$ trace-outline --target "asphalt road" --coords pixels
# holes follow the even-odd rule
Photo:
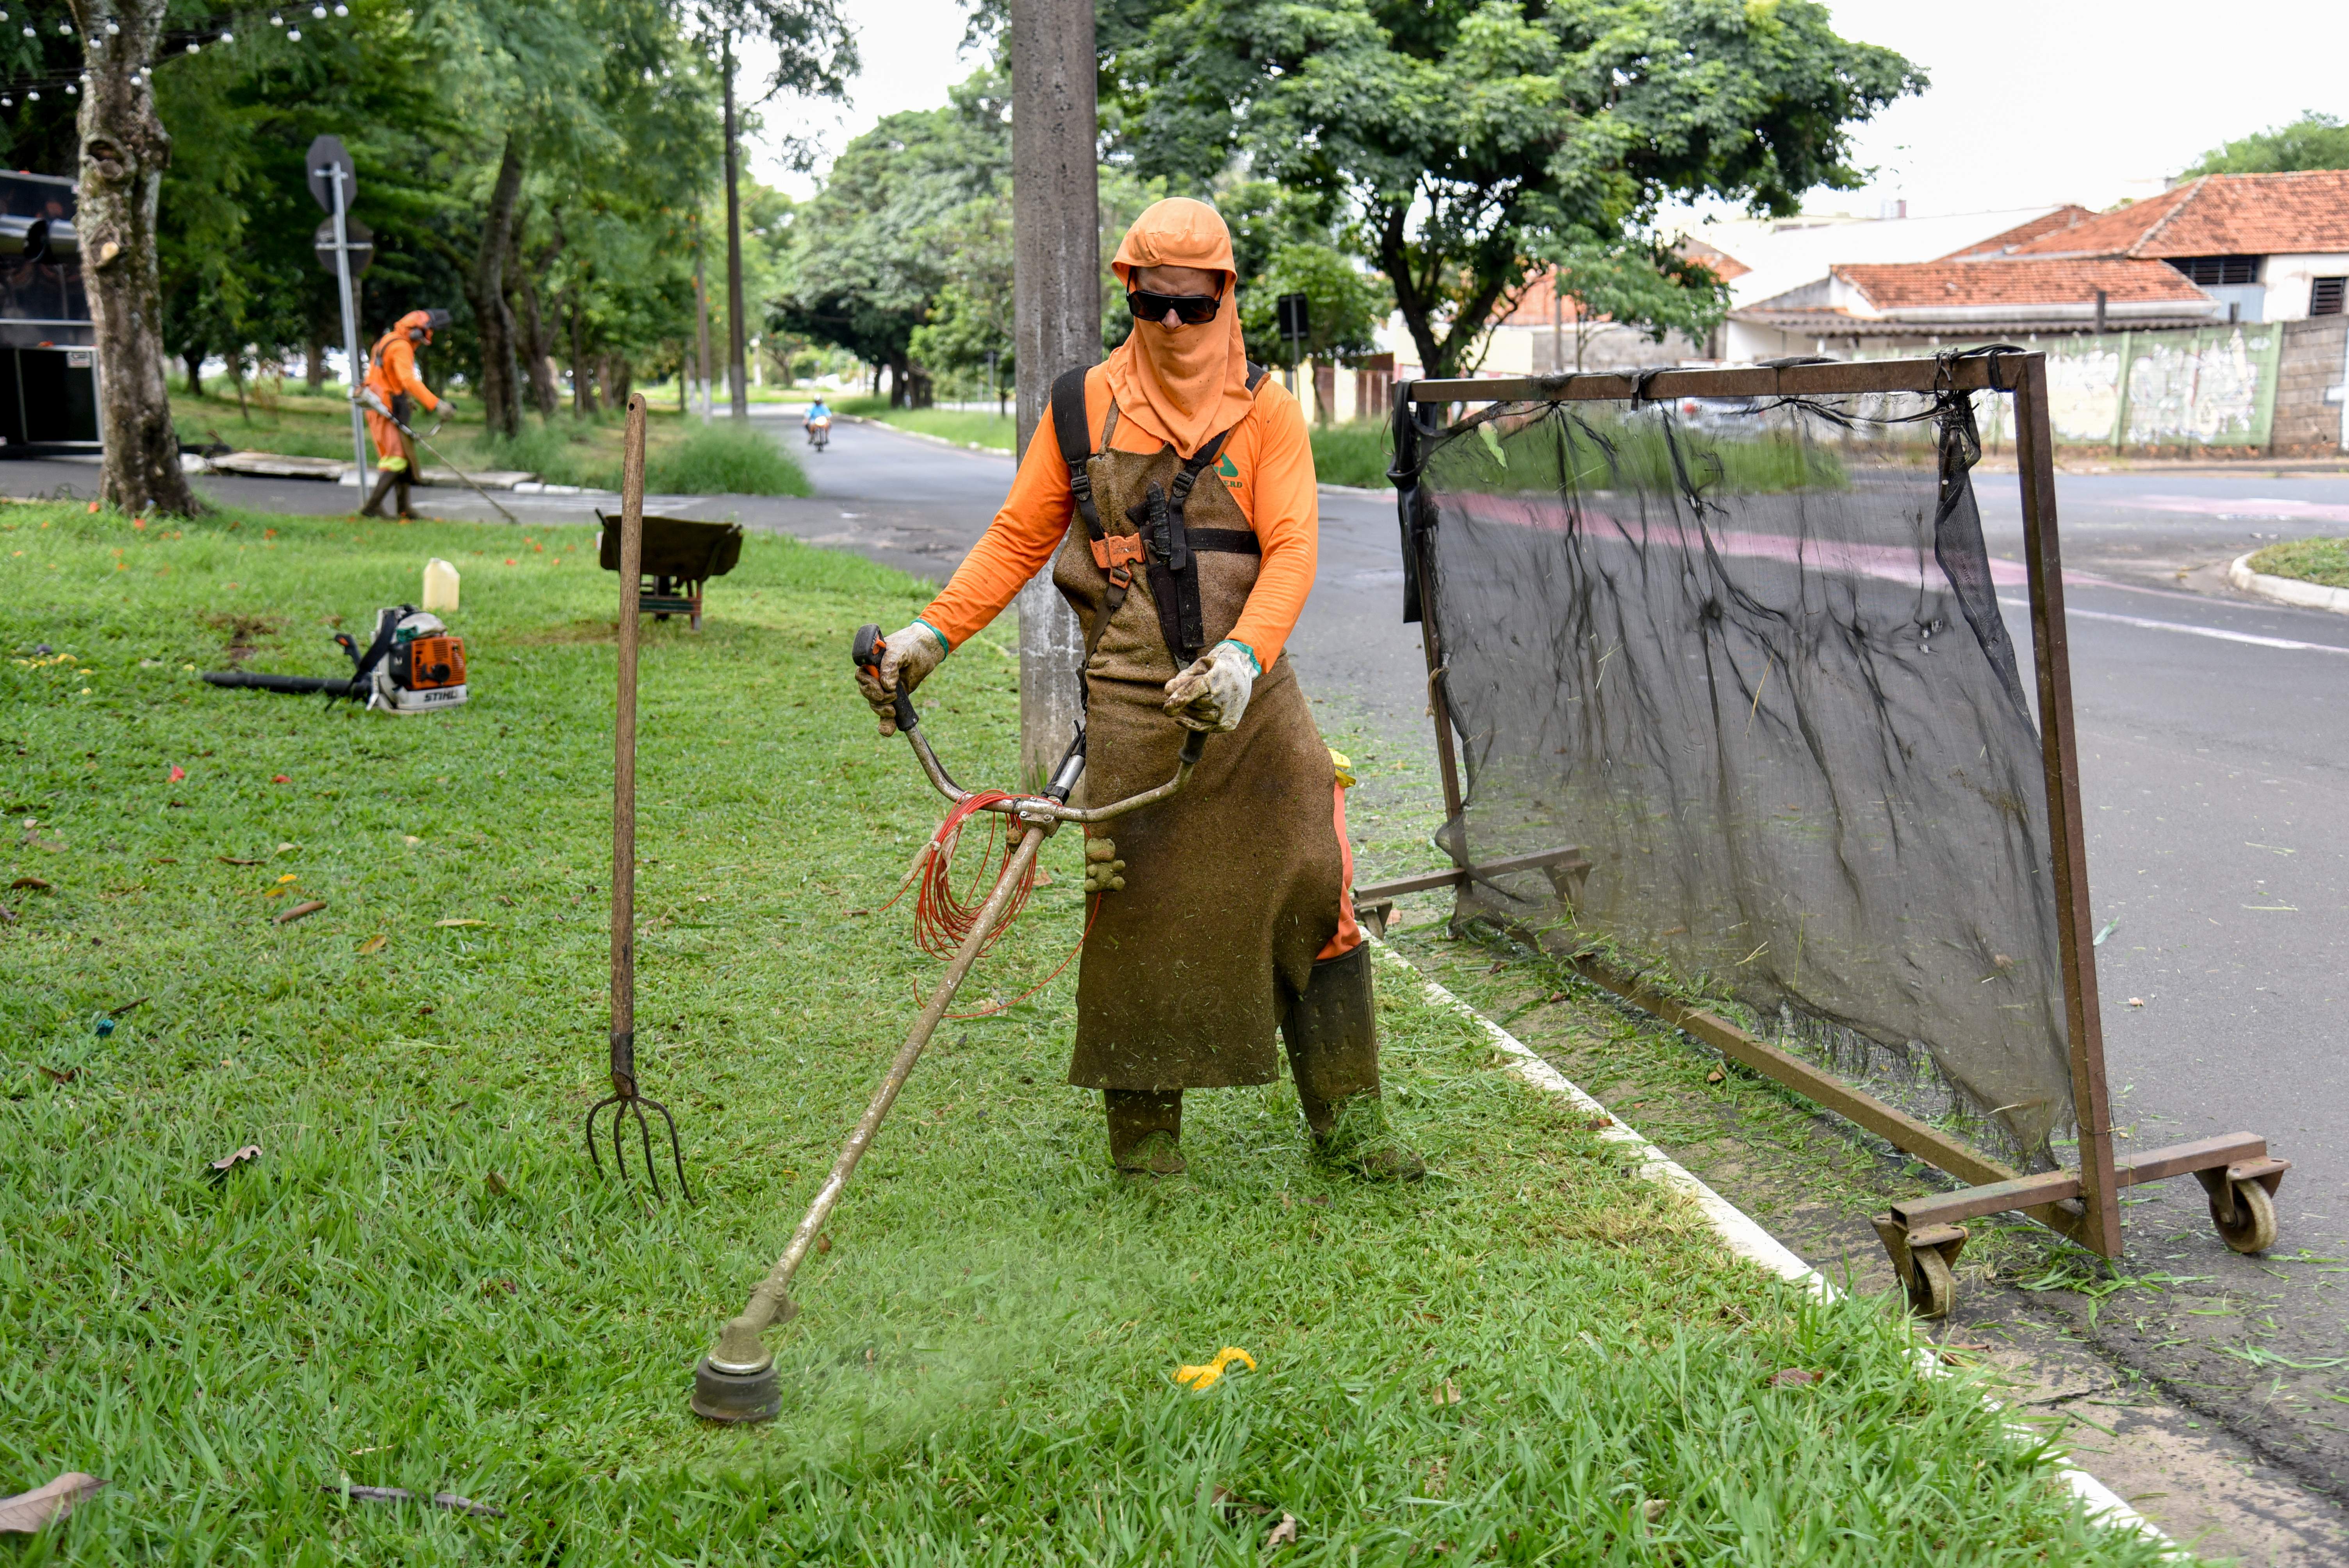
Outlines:
[[[2113,926],[2098,954],[2109,1068],[2125,1150],[2240,1130],[2261,1131],[2294,1166],[2282,1189],[2282,1243],[2268,1260],[2240,1259],[2215,1240],[2194,1182],[2162,1182],[2127,1195],[2128,1271],[2156,1283],[2115,1298],[2083,1334],[2309,1481],[2349,1476],[2349,1426],[2339,1420],[2349,1325],[2336,1281],[2349,1264],[2349,1084],[2337,1021],[2349,996],[2349,852],[2340,829],[2349,809],[2349,618],[2251,601],[2225,586],[2225,563],[2272,539],[2349,532],[2349,476],[2130,473],[2059,477],[2075,696],[2095,920]],[[652,498],[657,512],[743,521],[942,579],[984,529],[1010,479],[1010,459],[842,423],[824,454],[801,449],[795,413],[774,418],[815,481],[815,498]],[[1335,725],[1380,736],[1392,755],[1430,755],[1418,631],[1402,624],[1395,515],[1388,499],[1324,490],[1320,580],[1290,645],[1303,682]],[[328,486],[214,475],[200,487],[230,505],[321,512]],[[88,463],[0,462],[0,491],[90,494],[97,473]],[[2022,536],[2013,475],[1984,471],[1977,479],[1992,553],[2019,561]],[[610,497],[500,497],[524,521],[586,521]],[[470,491],[421,490],[418,509],[450,518],[492,515]],[[2020,588],[2002,592],[2019,648],[2029,646]]]

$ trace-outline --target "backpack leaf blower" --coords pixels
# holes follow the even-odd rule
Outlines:
[[[202,678],[215,686],[253,688],[291,694],[316,694],[365,700],[367,708],[402,717],[452,708],[466,703],[469,695],[463,640],[450,633],[439,616],[409,605],[379,609],[373,641],[363,650],[348,634],[336,634],[334,640],[352,660],[354,673],[348,678],[279,676],[241,671],[206,672]]]

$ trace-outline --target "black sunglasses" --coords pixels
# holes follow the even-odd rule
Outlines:
[[[1135,320],[1161,321],[1171,310],[1184,325],[1202,325],[1214,320],[1220,307],[1221,295],[1175,295],[1140,290],[1130,290],[1127,295],[1130,310]]]

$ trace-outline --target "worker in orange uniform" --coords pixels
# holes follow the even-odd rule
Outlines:
[[[451,317],[446,310],[419,308],[402,316],[373,346],[365,384],[393,413],[389,418],[368,409],[366,421],[378,454],[378,479],[359,514],[376,518],[387,493],[397,489],[397,517],[410,519],[409,489],[415,465],[414,451],[399,426],[411,423],[415,403],[429,413],[450,399],[436,396],[425,384],[417,368],[417,349],[430,344],[433,329],[448,325]]]
[[[1374,1178],[1417,1179],[1422,1161],[1388,1126],[1381,1096],[1370,956],[1350,909],[1351,867],[1338,760],[1323,743],[1283,648],[1314,583],[1319,506],[1309,435],[1297,400],[1245,356],[1229,231],[1212,206],[1177,198],[1150,206],[1126,233],[1112,265],[1128,292],[1133,333],[1102,365],[1061,375],[1001,510],[946,588],[858,679],[888,736],[895,694],[915,687],[954,647],[988,624],[1045,563],[1084,629],[1088,799],[1111,801],[1165,780],[1187,728],[1217,732],[1184,791],[1087,840],[1085,890],[1097,897],[1080,974],[1071,1084],[1104,1090],[1112,1163],[1139,1181],[1179,1175],[1182,1098],[1185,1090],[1269,1082],[1278,1075],[1273,1036],[1282,1034],[1313,1145],[1324,1158]]]

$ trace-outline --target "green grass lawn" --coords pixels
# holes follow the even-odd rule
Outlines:
[[[2253,572],[2304,581],[2326,587],[2349,588],[2349,539],[2313,539],[2272,544],[2253,554],[2249,564]]]
[[[679,415],[673,403],[648,396],[647,487],[656,493],[811,494],[803,471],[771,426],[740,428],[723,414],[707,426],[695,415]],[[466,469],[521,469],[549,482],[616,490],[619,486],[623,418],[615,410],[579,419],[565,412],[548,421],[525,413],[520,436],[512,440],[491,438],[483,428],[478,399],[460,395],[457,413],[436,436],[430,416],[416,427],[445,459]],[[202,447],[217,441],[239,449],[349,459],[353,450],[347,404],[338,396],[313,397],[304,393],[250,393],[243,408],[217,385],[194,397],[181,385],[171,393],[174,424],[182,441]],[[440,466],[430,451],[419,451],[427,466]]]
[[[1012,451],[1017,429],[1015,418],[982,411],[947,408],[892,408],[885,397],[842,398],[833,405],[839,413],[877,419],[900,428],[940,438],[962,445],[973,445],[1007,452]]]
[[[1630,1173],[1578,1112],[1522,1085],[1474,1027],[1387,977],[1381,997],[1395,1119],[1430,1160],[1423,1186],[1366,1188],[1311,1165],[1286,1085],[1193,1097],[1187,1181],[1132,1191],[1108,1174],[1097,1098],[1064,1085],[1072,977],[998,1018],[948,1025],[898,1104],[797,1291],[805,1315],[774,1334],[785,1408],[771,1427],[713,1429],[687,1412],[691,1367],[783,1243],[936,971],[887,899],[941,805],[853,697],[843,653],[854,626],[917,608],[909,579],[763,534],[709,593],[706,630],[647,624],[639,782],[639,1068],[679,1116],[698,1202],[654,1204],[588,1171],[579,1118],[603,1089],[614,580],[594,568],[588,531],[226,516],[173,525],[33,504],[0,510],[0,794],[11,822],[0,971],[0,1492],[81,1469],[114,1483],[20,1562],[1138,1563],[2143,1563],[2150,1546],[2087,1528],[2037,1448],[1958,1380],[1920,1380],[1907,1325],[1878,1301],[1818,1305],[1727,1255],[1685,1202]],[[416,720],[200,684],[233,642],[253,668],[330,672],[329,632],[409,596],[429,554],[460,565],[472,704]],[[925,691],[936,741],[966,783],[1008,777],[1014,758],[1015,665],[976,639]],[[1054,880],[964,995],[1015,997],[1066,954],[1081,923],[1073,838],[1047,847]],[[321,1491],[347,1479],[491,1502],[503,1520],[351,1502]],[[1258,1363],[1196,1393],[1168,1376],[1228,1345]],[[248,1144],[263,1152],[214,1181],[208,1162]],[[308,920],[274,923],[297,898],[326,901]]]

